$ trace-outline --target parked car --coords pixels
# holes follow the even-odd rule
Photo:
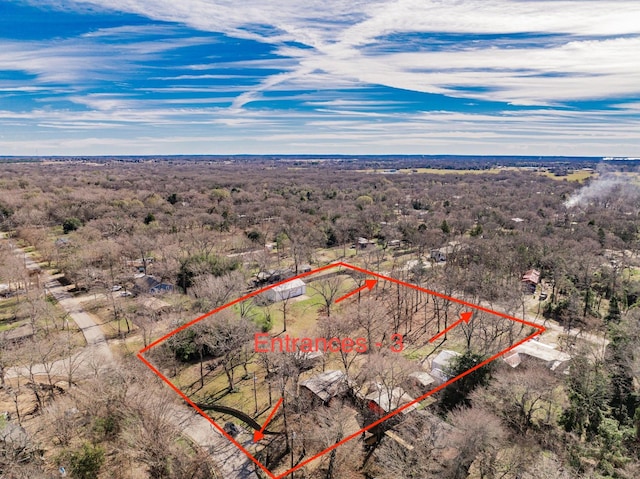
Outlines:
[[[224,426],[224,429],[226,433],[235,438],[241,431],[239,427],[234,423],[230,422],[226,422]]]

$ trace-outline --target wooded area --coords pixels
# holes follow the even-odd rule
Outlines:
[[[351,161],[303,158],[157,159],[118,159],[2,163],[0,177],[0,366],[0,466],[0,478],[58,478],[60,466],[73,478],[253,478],[265,475],[207,424],[193,426],[193,415],[173,392],[135,357],[137,351],[202,314],[258,289],[338,260],[547,327],[546,333],[418,403],[412,412],[403,413],[291,473],[289,477],[333,479],[440,478],[637,478],[640,474],[640,175],[633,163],[606,166],[559,161],[540,164],[433,161],[415,159]],[[364,284],[365,276],[342,269],[308,276],[300,296],[253,297],[183,330],[147,353],[151,363],[248,446],[260,461],[277,474],[286,472],[406,402],[404,396],[415,398],[532,333],[531,328],[482,313],[432,344],[428,340],[461,317],[462,305],[384,280],[370,291],[336,304],[336,299]],[[383,350],[329,352],[318,357],[297,353],[257,353],[253,345],[256,331],[275,337],[365,338],[368,345],[385,344]],[[262,425],[279,398],[285,398],[263,441],[252,444],[253,425],[222,411],[237,410]],[[404,339],[402,352],[390,351],[395,333]]]

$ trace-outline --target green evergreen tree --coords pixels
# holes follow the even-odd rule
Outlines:
[[[94,446],[85,442],[80,449],[70,453],[68,457],[69,465],[69,472],[72,478],[77,479],[95,479],[100,471],[105,461],[104,450],[99,446]]]
[[[605,245],[606,239],[606,235],[604,230],[601,226],[600,228],[599,226],[597,234],[598,236],[598,240],[601,247],[604,247]]]
[[[491,368],[492,362],[477,369],[449,385],[442,391],[442,395],[439,405],[443,412],[447,412],[462,406],[470,406],[469,394],[478,387],[488,384],[491,377]],[[468,351],[462,355],[454,359],[452,365],[445,373],[452,378],[457,376],[480,364],[485,358],[478,354]]]
[[[584,438],[593,438],[597,433],[608,408],[608,386],[607,379],[599,364],[591,364],[583,353],[574,357],[571,363],[571,372],[567,380],[567,390],[570,402],[569,406],[563,413],[560,422],[567,431],[576,433]]]
[[[610,300],[608,312],[604,320],[609,323],[619,323],[621,318],[621,313],[618,299],[616,295],[612,295]]]
[[[610,378],[610,395],[609,404],[611,408],[611,414],[620,424],[631,425],[635,416],[638,400],[634,387],[634,373],[631,364],[631,360],[634,354],[635,342],[623,328],[619,327],[613,327],[610,333],[611,340],[607,347],[606,356],[607,361],[606,363]]]

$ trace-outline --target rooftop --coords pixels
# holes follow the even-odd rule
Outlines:
[[[300,279],[293,279],[293,280],[285,282],[285,283],[273,287],[273,290],[279,292],[286,291],[304,286],[305,286],[305,283]]]
[[[301,382],[300,385],[306,388],[319,397],[324,402],[326,402],[338,395],[346,389],[345,373],[338,370],[329,370]]]
[[[519,345],[512,350],[520,354],[522,354],[542,360],[546,362],[553,362],[557,361],[564,362],[569,361],[571,358],[569,354],[557,350],[552,346],[540,342],[533,339]]]
[[[530,282],[536,284],[538,284],[540,279],[540,271],[533,269],[531,269],[524,273],[523,278],[522,276],[522,281]]]
[[[412,397],[401,388],[397,387],[390,391],[386,388],[379,384],[377,384],[371,393],[366,396],[366,399],[375,402],[383,411],[388,412],[397,409],[397,408],[414,400]],[[407,413],[416,409],[415,403],[401,412]]]

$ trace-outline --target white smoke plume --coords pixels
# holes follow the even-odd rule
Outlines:
[[[567,208],[571,208],[579,206],[585,206],[590,203],[608,198],[612,193],[616,193],[622,196],[637,196],[639,189],[636,182],[638,178],[633,174],[629,174],[629,172],[619,172],[613,171],[608,168],[600,166],[598,170],[599,175],[588,184],[581,188],[570,197],[563,205]]]

